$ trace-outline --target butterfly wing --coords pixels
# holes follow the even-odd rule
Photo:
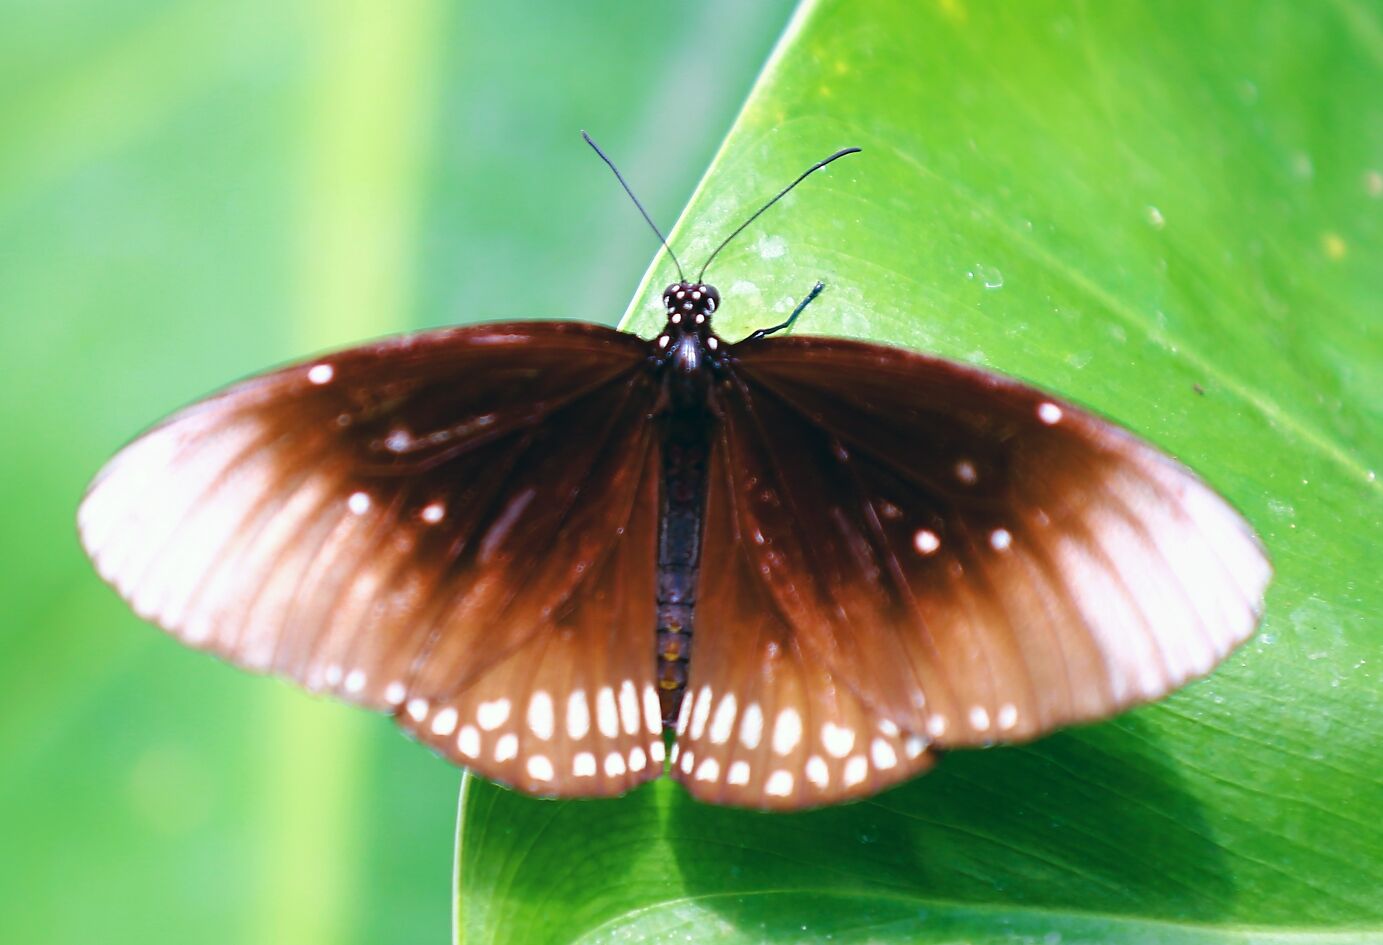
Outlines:
[[[595,325],[533,322],[427,332],[352,349],[254,378],[182,411],[130,444],[97,476],[78,513],[82,540],[101,573],[140,613],[185,641],[252,670],[270,672],[366,706],[395,711],[401,723],[453,759],[497,780],[539,793],[617,794],[652,775],[653,765],[635,769],[630,756],[657,741],[657,709],[645,717],[654,682],[647,636],[653,624],[657,444],[646,422],[657,388],[643,367],[647,347],[635,337]]]
[[[594,476],[627,482],[591,499],[623,505],[606,513],[615,535],[596,534],[588,550],[570,543],[568,534],[553,534],[525,561],[535,588],[548,564],[541,558],[550,552],[557,574],[565,571],[572,586],[549,611],[545,604],[533,625],[541,630],[508,652],[498,651],[486,660],[475,659],[481,645],[449,630],[437,638],[428,661],[456,675],[453,683],[440,673],[435,686],[413,688],[438,693],[434,698],[412,696],[405,704],[400,719],[417,736],[457,763],[531,793],[570,796],[617,795],[662,773],[662,715],[654,684],[653,638],[658,461],[648,424],[630,424],[643,432],[628,447],[615,449],[601,459]],[[482,635],[494,630],[458,613],[446,625],[458,628],[478,626]]]
[[[798,809],[867,796],[930,767],[934,759],[923,738],[904,732],[865,701],[794,632],[796,616],[785,610],[770,584],[784,573],[779,569],[762,570],[772,554],[763,525],[746,507],[763,489],[769,446],[746,434],[737,409],[712,447],[702,559],[696,606],[696,626],[688,687],[679,712],[671,772],[694,796],[706,802],[770,809]]]
[[[1060,725],[1103,718],[1135,703],[1153,700],[1210,669],[1255,628],[1270,568],[1252,531],[1228,505],[1182,466],[1104,420],[1022,384],[982,371],[898,349],[828,338],[785,338],[735,345],[730,382],[719,391],[735,531],[728,535],[762,597],[781,615],[783,641],[829,672],[835,691],[847,690],[869,717],[945,747],[1031,738]],[[730,679],[694,662],[693,677],[714,692],[728,690]],[[732,626],[747,618],[722,607],[716,619]],[[708,561],[726,551],[707,540]]]

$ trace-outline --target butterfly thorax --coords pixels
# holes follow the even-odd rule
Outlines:
[[[678,406],[704,401],[707,383],[722,344],[711,329],[711,316],[719,306],[719,293],[714,287],[701,283],[678,282],[669,286],[663,294],[668,320],[663,330],[655,340],[655,358],[660,367],[668,372],[669,395]]]

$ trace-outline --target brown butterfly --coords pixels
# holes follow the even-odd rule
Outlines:
[[[777,337],[822,288],[819,284],[785,323],[729,344],[712,331],[720,294],[699,277],[665,290],[666,326],[652,342],[596,324],[517,322],[423,332],[356,347],[252,378],[179,412],[120,451],[93,482],[78,514],[82,540],[100,572],[146,619],[237,664],[393,714],[400,724],[455,763],[529,794],[609,797],[669,771],[702,801],[794,810],[866,796],[929,768],[938,749],[1031,739],[1062,725],[1101,719],[1205,675],[1256,627],[1271,568],[1246,522],[1187,469],[1109,422],[1024,384],[988,372],[892,347],[824,337]],[[767,207],[846,149],[815,165],[759,211]]]

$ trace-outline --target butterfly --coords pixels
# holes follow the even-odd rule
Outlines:
[[[703,802],[789,811],[865,797],[928,769],[943,749],[1030,740],[1061,726],[1102,719],[1205,675],[1256,628],[1271,567],[1251,528],[1188,469],[1105,419],[1011,378],[900,348],[830,337],[782,335],[822,287],[819,283],[784,323],[729,343],[712,329],[722,298],[703,276],[689,280],[680,276],[662,295],[667,324],[653,340],[585,322],[513,322],[426,331],[353,347],[251,378],[180,411],[128,445],[95,478],[78,511],[80,538],[99,571],[143,618],[238,665],[384,712],[450,761],[528,794],[563,797],[618,795],[667,772]],[[855,148],[816,164],[734,231],[722,247],[804,178]]]

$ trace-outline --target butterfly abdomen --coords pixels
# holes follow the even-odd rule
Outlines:
[[[657,550],[657,674],[663,724],[670,727],[675,723],[684,692],[691,652],[707,479],[707,461],[712,423],[703,407],[687,407],[664,414],[661,446],[663,474]]]

